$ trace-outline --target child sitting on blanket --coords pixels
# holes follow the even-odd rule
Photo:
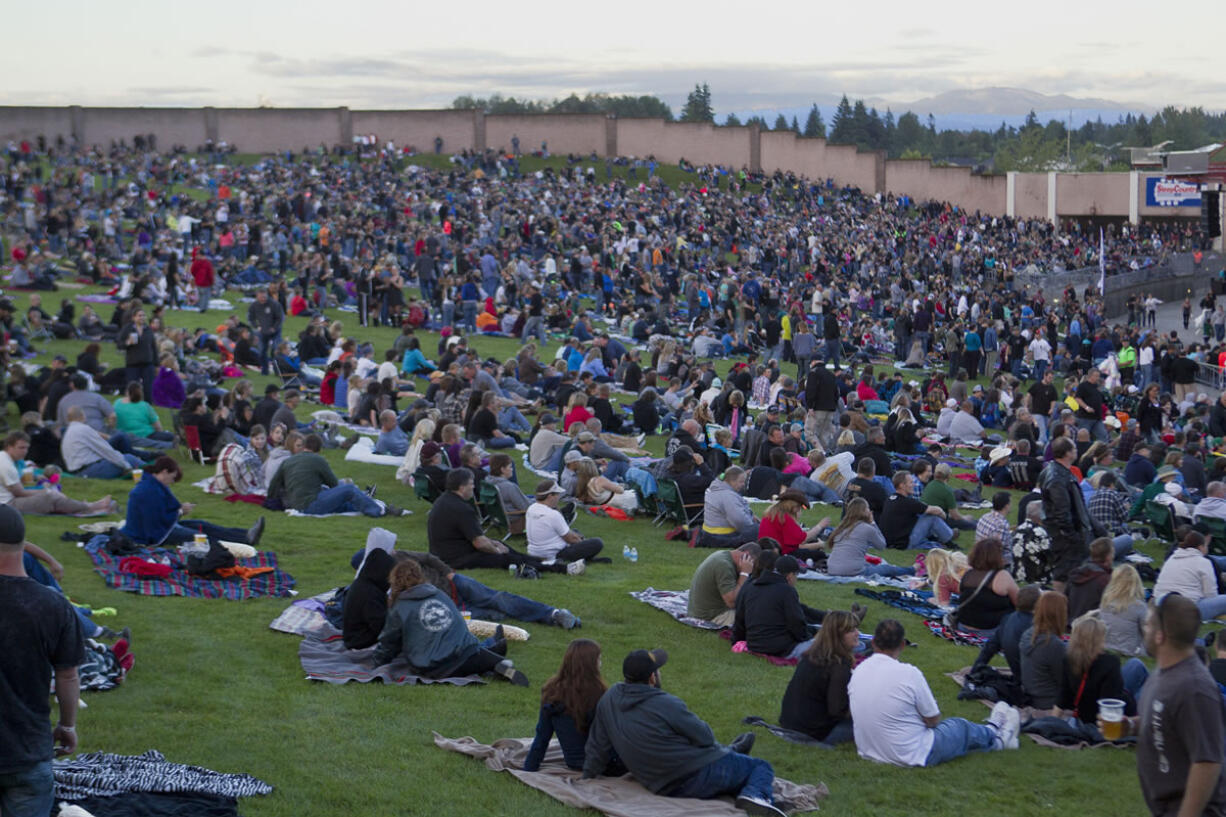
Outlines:
[[[934,594],[934,600],[937,605],[944,607],[949,606],[951,595],[958,592],[962,576],[968,571],[967,554],[955,551],[947,551],[936,547],[927,552],[925,560],[926,571]]]

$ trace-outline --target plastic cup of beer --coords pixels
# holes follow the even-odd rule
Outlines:
[[[1125,701],[1118,699],[1108,699],[1098,699],[1098,711],[1103,736],[1106,740],[1113,741],[1118,740],[1124,737],[1124,715]]]
[[[472,615],[471,611],[466,609],[462,611],[462,616],[465,622],[471,621]]]
[[[208,549],[209,545],[207,535],[200,533],[194,534],[194,544],[199,549]]]
[[[141,481],[143,474],[143,469],[132,469],[131,476],[134,483],[138,483]]]

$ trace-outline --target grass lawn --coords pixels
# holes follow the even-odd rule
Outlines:
[[[76,519],[28,517],[29,537],[65,564],[65,589],[81,604],[118,607],[119,615],[103,623],[132,627],[136,666],[118,690],[85,695],[89,708],[79,716],[80,750],[137,754],[153,747],[178,762],[256,775],[276,787],[271,796],[243,801],[242,812],[255,817],[349,814],[523,815],[561,817],[575,812],[504,775],[492,774],[476,761],[434,748],[430,731],[482,740],[532,735],[542,682],[555,670],[571,637],[592,637],[604,646],[606,681],[619,681],[621,659],[630,649],[660,646],[671,652],[664,688],[678,695],[727,742],[742,730],[740,719],[753,714],[775,721],[791,670],[730,652],[728,643],[712,633],[690,629],[627,597],[632,589],[683,589],[706,552],[663,540],[663,532],[641,519],[626,523],[589,517],[576,522],[585,535],[602,536],[614,564],[591,566],[585,576],[522,581],[496,570],[473,571],[482,582],[573,610],[585,623],[575,633],[530,624],[531,641],[511,646],[510,655],[533,682],[528,690],[500,682],[464,688],[432,687],[335,686],[305,681],[296,656],[298,639],[267,628],[289,601],[272,599],[237,602],[135,596],[107,589],[83,552],[58,538]],[[829,815],[947,815],[957,804],[970,803],[975,813],[1017,815],[1117,815],[1143,812],[1132,751],[1067,751],[1039,748],[1023,737],[1021,751],[978,755],[925,771],[895,769],[860,760],[851,746],[821,753],[760,733],[754,753],[771,761],[779,775],[803,782],[825,782],[831,793],[822,810]],[[372,521],[365,518],[295,519],[271,512],[261,547],[275,551],[305,597],[351,581],[350,555],[363,544]],[[916,645],[903,657],[923,669],[945,715],[985,719],[983,704],[955,700],[956,685],[942,675],[972,663],[975,652],[928,635],[917,618],[871,602],[865,630],[884,617],[899,617]],[[426,506],[395,480],[391,467],[345,463],[339,451],[325,452],[338,475],[379,485],[379,496],[413,510],[414,515],[386,523],[405,548],[425,550]],[[198,504],[196,515],[223,524],[248,525],[263,511],[253,505],[227,503],[189,486],[213,470],[188,464],[177,496]],[[856,598],[849,587],[800,582],[801,599],[813,606],[846,609]],[[64,488],[75,498],[93,499],[112,491],[122,502],[130,481],[88,482],[69,478]],[[392,329],[357,329],[354,314],[339,315],[356,337],[374,341],[378,360],[395,337]],[[170,312],[170,324],[216,327],[222,313]],[[514,340],[480,338],[474,345],[483,354],[505,359],[518,347]],[[59,352],[74,360],[82,343],[43,342],[40,364]],[[639,548],[637,565],[619,557],[626,542]],[[114,346],[105,345],[103,358],[112,365],[122,364]],[[294,338],[305,322],[289,318],[284,335]],[[909,555],[892,550],[885,556],[895,563],[909,563]],[[807,526],[824,513],[820,505],[804,515]],[[423,346],[431,352],[438,336],[422,333]],[[72,292],[43,297],[48,307]],[[528,473],[522,483],[530,490],[536,478]],[[256,376],[257,394],[268,379]],[[660,453],[662,437],[648,443]]]

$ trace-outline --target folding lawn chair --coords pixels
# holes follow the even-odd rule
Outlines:
[[[696,505],[685,505],[679,487],[675,481],[670,479],[658,480],[658,511],[653,524],[659,526],[669,520],[674,521],[677,525],[688,528],[696,524],[702,517],[704,510],[704,505],[700,503]]]
[[[522,535],[525,531],[513,532],[510,523],[513,518],[517,518],[522,524],[525,515],[525,511],[514,511],[508,512],[502,502],[500,494],[495,486],[483,481],[481,485],[480,507],[489,524],[505,531],[507,537]]]
[[[1168,543],[1174,542],[1175,536],[1174,532],[1175,524],[1175,519],[1172,506],[1162,504],[1152,499],[1146,501],[1144,508],[1145,515],[1157,535]]]

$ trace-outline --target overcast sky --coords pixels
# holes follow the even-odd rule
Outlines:
[[[776,0],[770,3],[619,0],[600,4],[558,0],[445,2],[226,0],[204,2],[51,0],[11,5],[6,11],[7,42],[0,52],[0,104],[291,106],[348,106],[352,108],[447,107],[458,94],[551,98],[592,91],[660,95],[677,110],[696,81],[709,83],[718,116],[733,110],[827,104],[842,94],[902,105],[952,89],[1003,86],[1150,106],[1170,103],[1220,109],[1226,106],[1226,50],[1178,40],[1178,34],[1221,19],[1220,4],[1197,0],[1178,4],[1179,21],[1164,18],[1175,6],[1083,0],[940,4],[886,0],[864,3]]]

